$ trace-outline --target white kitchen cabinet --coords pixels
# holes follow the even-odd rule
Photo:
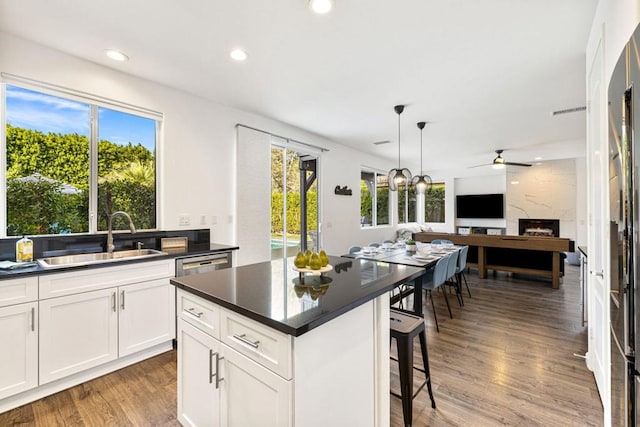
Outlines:
[[[277,427],[323,427],[336,425],[389,426],[389,301],[387,295],[382,295],[343,314],[301,335],[295,337],[178,288],[179,314],[178,331],[178,419],[184,426]]]
[[[170,284],[169,280],[165,278],[118,287],[119,311],[119,358],[171,340],[175,337],[175,288]]]
[[[94,291],[39,301],[40,315],[40,350],[39,365],[41,385],[102,364],[114,360],[118,357],[118,301],[117,288]]]
[[[40,277],[40,354],[39,361],[41,385],[71,375],[170,341],[175,337],[175,292],[167,276],[171,260],[113,267],[91,270],[92,275],[85,271],[54,274]],[[119,283],[120,286],[103,287]],[[65,295],[48,298],[52,295]],[[52,293],[52,289],[61,291]]]
[[[292,385],[293,381],[285,379],[225,345],[221,344],[221,354],[224,359],[220,364],[218,373],[223,380],[220,384],[221,394],[221,404],[220,413],[223,426],[236,427],[252,426],[271,427],[284,427],[292,425]]]
[[[53,271],[37,276],[20,276],[14,279],[4,279],[0,285],[0,341],[3,349],[0,353],[0,413],[170,350],[175,333],[175,289],[168,280],[175,274],[175,259],[164,259],[96,268]]]
[[[0,399],[34,388],[38,385],[38,311],[37,302],[29,302],[0,308],[0,340],[3,349],[0,353]]]
[[[185,426],[270,427],[283,427],[292,425],[291,401],[292,397],[292,381],[285,379],[236,351],[180,318],[178,325],[179,335],[178,358],[178,420]]]
[[[220,389],[216,387],[215,378],[211,378],[215,369],[215,355],[219,352],[220,342],[180,318],[178,322],[178,391],[177,396],[178,420],[184,426],[194,427],[199,426],[217,427],[221,425],[219,405],[220,397]]]

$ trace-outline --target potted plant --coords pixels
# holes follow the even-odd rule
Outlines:
[[[418,249],[417,248],[415,240],[410,239],[406,241],[406,250],[409,251],[414,252]]]

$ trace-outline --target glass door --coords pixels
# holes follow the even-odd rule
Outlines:
[[[317,165],[317,157],[299,152],[290,148],[272,145],[271,152],[271,259],[285,258],[296,255],[298,251],[312,250],[319,251],[318,218]]]

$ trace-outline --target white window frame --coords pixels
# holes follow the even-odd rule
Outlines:
[[[393,213],[391,209],[392,200],[391,193],[387,186],[388,196],[388,224],[378,224],[378,202],[377,191],[378,187],[377,182],[377,176],[381,175],[385,177],[386,173],[377,169],[365,166],[361,166],[360,171],[360,178],[359,182],[362,181],[362,173],[374,173],[372,200],[371,225],[365,227],[360,223],[360,229],[367,229],[392,226]],[[360,213],[360,210],[362,206],[362,200],[360,200],[358,212]],[[360,185],[358,185],[358,191],[360,191]]]
[[[98,202],[98,108],[105,108],[154,120],[156,124],[155,141],[155,158],[156,228],[151,230],[160,230],[161,219],[160,215],[161,197],[160,187],[161,165],[161,146],[163,127],[163,114],[153,110],[68,88],[25,78],[5,73],[0,73],[0,94],[2,103],[0,109],[0,164],[4,165],[0,169],[0,238],[13,237],[7,235],[6,164],[6,85],[17,87],[83,103],[88,104],[90,109],[89,162],[89,193],[88,232],[74,233],[70,235],[80,235],[106,233],[106,231],[98,231],[98,216],[97,212]]]

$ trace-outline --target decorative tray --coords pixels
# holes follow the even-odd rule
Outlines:
[[[314,270],[310,268],[306,267],[305,268],[301,268],[294,266],[291,268],[295,271],[302,273],[320,274],[323,273],[333,270],[333,267],[329,264],[317,270]]]

